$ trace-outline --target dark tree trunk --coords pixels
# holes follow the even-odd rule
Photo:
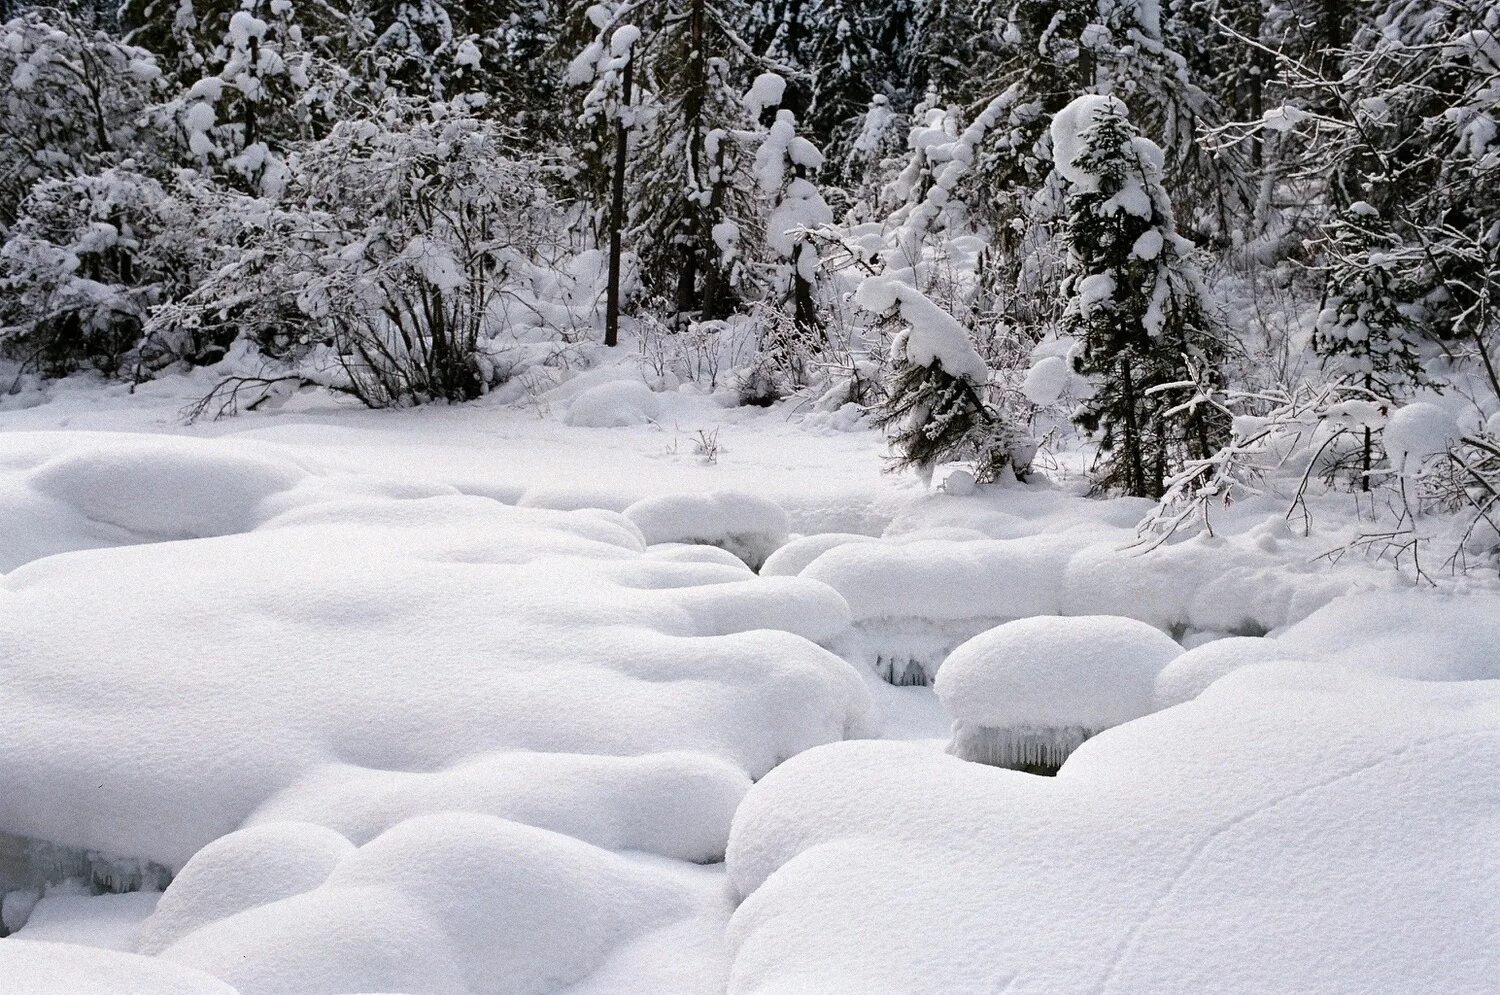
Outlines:
[[[623,76],[621,114],[616,123],[616,142],[612,182],[605,337],[604,343],[608,348],[618,345],[618,332],[621,304],[621,265],[624,218],[625,178],[628,148],[628,132],[623,115],[632,98],[634,57],[626,63]]]

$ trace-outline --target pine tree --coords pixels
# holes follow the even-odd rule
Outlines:
[[[1192,379],[1215,379],[1224,344],[1208,316],[1191,245],[1176,232],[1170,201],[1162,184],[1163,152],[1135,130],[1122,103],[1112,98],[1087,95],[1074,101],[1053,120],[1052,135],[1057,171],[1070,182],[1066,236],[1073,268],[1064,288],[1069,299],[1063,327],[1079,341],[1074,368],[1095,381],[1096,392],[1074,415],[1079,425],[1100,438],[1093,479],[1099,489],[1152,498],[1162,495],[1166,479],[1188,459],[1203,458],[1216,450],[1227,428],[1212,411],[1200,406],[1172,412],[1179,398],[1160,388]]]
[[[886,398],[875,409],[875,423],[887,432],[892,453],[891,469],[914,469],[929,483],[936,466],[947,461],[969,460],[974,463],[976,480],[995,481],[1007,468],[1019,477],[1025,477],[1037,445],[1011,416],[992,407],[985,398],[990,372],[974,348],[967,329],[918,290],[889,277],[877,276],[863,280],[856,298],[861,307],[878,315],[891,315],[901,326],[891,346]]]
[[[823,164],[823,154],[809,141],[796,134],[796,116],[789,110],[781,110],[756,154],[755,169],[759,188],[773,200],[766,222],[766,242],[774,262],[772,292],[788,309],[798,342],[779,344],[783,365],[794,361],[794,356],[815,352],[823,335],[813,292],[820,261],[816,245],[808,238],[807,230],[833,222],[832,213],[812,179]]]
[[[1409,397],[1417,387],[1431,384],[1421,364],[1419,349],[1420,334],[1409,313],[1413,309],[1411,288],[1404,284],[1401,260],[1408,252],[1375,209],[1365,202],[1355,202],[1325,227],[1327,300],[1316,324],[1312,345],[1326,367],[1354,377],[1365,390],[1391,401]],[[1361,488],[1368,491],[1373,457],[1372,430],[1364,428]]]

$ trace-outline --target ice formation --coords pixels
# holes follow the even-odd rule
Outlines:
[[[949,752],[965,760],[1036,773],[1054,773],[1074,750],[1096,733],[1150,712],[1152,684],[1161,668],[1181,651],[1179,646],[1161,632],[1136,620],[1107,616],[1061,617],[1038,616],[1007,623],[964,642],[943,662],[933,687],[954,721]]]

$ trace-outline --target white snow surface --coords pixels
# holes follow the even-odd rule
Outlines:
[[[648,498],[626,508],[623,515],[640,528],[648,543],[680,542],[717,546],[734,553],[753,567],[758,567],[788,539],[789,517],[776,503],[749,493],[728,491],[716,491],[697,495],[678,495]]]
[[[1320,530],[1302,537],[1274,501],[1250,498],[1215,515],[1215,535],[1132,549],[1145,502],[1084,498],[1073,453],[1035,481],[940,494],[883,472],[878,435],[733,405],[734,396],[641,372],[635,352],[572,377],[528,377],[475,404],[370,414],[309,390],[274,411],[183,427],[178,410],[205,390],[203,375],[166,375],[131,391],[76,377],[0,405],[0,832],[103,853],[114,867],[152,859],[177,872],[166,893],[92,897],[75,882],[10,898],[21,932],[0,942],[0,993],[503,992],[943,991],[1484,991],[1494,975],[1496,803],[1500,594],[1481,576],[1424,592],[1381,563],[1319,558],[1356,528],[1346,495],[1310,499]],[[1163,655],[1094,703],[1123,721],[1085,742],[1050,779],[946,757],[949,720],[932,688],[888,686],[877,672],[963,682],[938,665],[964,641],[1036,615],[1034,649],[1054,663],[1099,614]],[[614,410],[657,403],[649,420],[586,417],[575,409]],[[1010,693],[987,719],[1043,716]],[[723,442],[712,463],[691,452],[700,430]],[[996,652],[979,671],[1020,672]],[[838,742],[879,733],[910,742]]]
[[[0,990],[17,995],[237,995],[235,989],[209,974],[154,958],[70,944],[22,939],[18,937],[0,942]]]
[[[1489,799],[1500,763],[1500,684],[1410,682],[1330,665],[1314,671],[1295,663],[1246,668],[1217,683],[1197,700],[1106,731],[1078,748],[1054,779],[961,762],[916,744],[846,743],[815,749],[779,767],[753,789],[737,815],[729,851],[729,875],[746,899],[731,922],[731,992],[1094,992],[1315,991],[1329,993],[1436,990],[1477,993],[1491,987],[1496,969],[1493,841],[1500,822]],[[1491,786],[1475,792],[1472,776]]]
[[[1108,616],[1036,616],[1007,623],[964,642],[943,662],[934,682],[935,693],[956,721],[983,727],[1078,726],[1097,731],[1149,713],[1154,680],[1162,667],[1179,654],[1181,648],[1162,632],[1137,620]]]

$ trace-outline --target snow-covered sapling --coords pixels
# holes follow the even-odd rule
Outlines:
[[[1403,279],[1401,242],[1374,207],[1360,200],[1339,214],[1325,229],[1327,300],[1317,322],[1312,341],[1327,370],[1352,377],[1369,393],[1396,402],[1407,398],[1420,386],[1430,383],[1421,364],[1417,323],[1409,316],[1415,294]],[[1373,460],[1373,431],[1364,428],[1360,488],[1368,491]]]
[[[1168,477],[1188,459],[1202,459],[1220,446],[1228,421],[1216,407],[1182,401],[1167,389],[1191,380],[1216,379],[1224,341],[1209,315],[1192,245],[1177,233],[1170,200],[1162,183],[1163,152],[1133,127],[1123,104],[1111,96],[1080,96],[1055,116],[1051,127],[1056,171],[1070,183],[1066,235],[1072,269],[1064,287],[1068,300],[1063,327],[1080,342],[1074,359],[1076,371],[1093,379],[1096,393],[1075,412],[1077,424],[1098,437],[1100,449],[1093,471],[1096,487],[1136,496],[1160,497]]]
[[[878,315],[896,313],[904,326],[890,346],[891,369],[886,398],[876,409],[876,423],[889,432],[894,469],[915,469],[928,482],[937,465],[946,461],[973,460],[978,481],[994,480],[1007,468],[1022,477],[1028,470],[1036,445],[1024,428],[988,403],[984,396],[990,373],[962,324],[917,289],[892,277],[874,276],[862,282],[855,298],[861,307]]]
[[[1039,774],[1054,774],[1072,751],[1097,732],[1150,713],[1154,681],[1164,666],[1182,652],[1179,644],[1144,622],[1115,616],[1037,616],[1007,623],[973,637],[953,651],[940,666],[934,684],[936,693],[953,719],[953,737],[947,752],[966,760]]]

